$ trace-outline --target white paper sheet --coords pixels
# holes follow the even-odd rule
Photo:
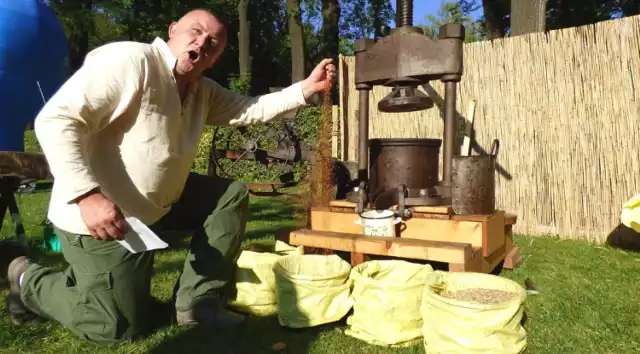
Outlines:
[[[167,248],[168,244],[161,240],[157,235],[138,219],[134,217],[126,217],[125,220],[130,226],[132,231],[128,232],[125,236],[124,240],[119,240],[118,242],[132,253],[137,253],[151,250]]]

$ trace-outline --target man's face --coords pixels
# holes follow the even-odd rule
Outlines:
[[[169,37],[168,46],[177,59],[175,70],[176,74],[193,77],[198,77],[202,75],[204,71],[210,68],[215,64],[222,53],[226,44],[226,32],[224,26],[219,20],[209,13],[205,11],[193,11],[185,16],[177,22],[172,23],[169,28]]]

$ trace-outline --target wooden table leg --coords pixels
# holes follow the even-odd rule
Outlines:
[[[14,225],[14,229],[16,234],[15,236],[19,244],[27,251],[29,247],[26,234],[24,228],[17,203],[14,193],[16,193],[20,185],[20,178],[13,176],[0,176],[0,211],[1,215],[0,220],[0,228],[1,230],[7,209],[9,212]]]
[[[354,267],[360,264],[365,262],[365,255],[362,253],[351,252],[351,263],[352,267]]]
[[[515,269],[519,267],[523,262],[523,258],[518,246],[514,245],[513,238],[512,225],[505,225],[506,247],[506,251],[507,253],[503,264],[503,268],[508,269]]]

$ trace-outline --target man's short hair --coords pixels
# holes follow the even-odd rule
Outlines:
[[[181,19],[188,14],[192,12],[199,11],[203,11],[208,13],[215,17],[216,19],[222,23],[225,28],[228,28],[227,23],[224,18],[223,18],[219,15],[215,13],[210,9],[206,8],[193,8],[195,9],[190,9],[184,12],[180,15],[178,19]]]
[[[228,25],[226,21],[220,16],[215,13],[210,9],[204,8],[196,8],[188,10],[181,15],[178,20],[182,19],[184,17],[191,12],[200,11],[206,12],[210,14],[214,17],[222,24],[224,29],[224,33],[226,41],[228,41]]]

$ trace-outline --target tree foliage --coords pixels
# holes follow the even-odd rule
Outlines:
[[[425,16],[426,25],[421,26],[428,37],[437,38],[440,26],[447,23],[455,23],[462,24],[465,28],[465,42],[473,42],[483,40],[484,36],[480,27],[480,23],[476,21],[471,17],[471,13],[478,9],[477,5],[471,1],[442,1],[439,10],[436,14],[429,14]]]

